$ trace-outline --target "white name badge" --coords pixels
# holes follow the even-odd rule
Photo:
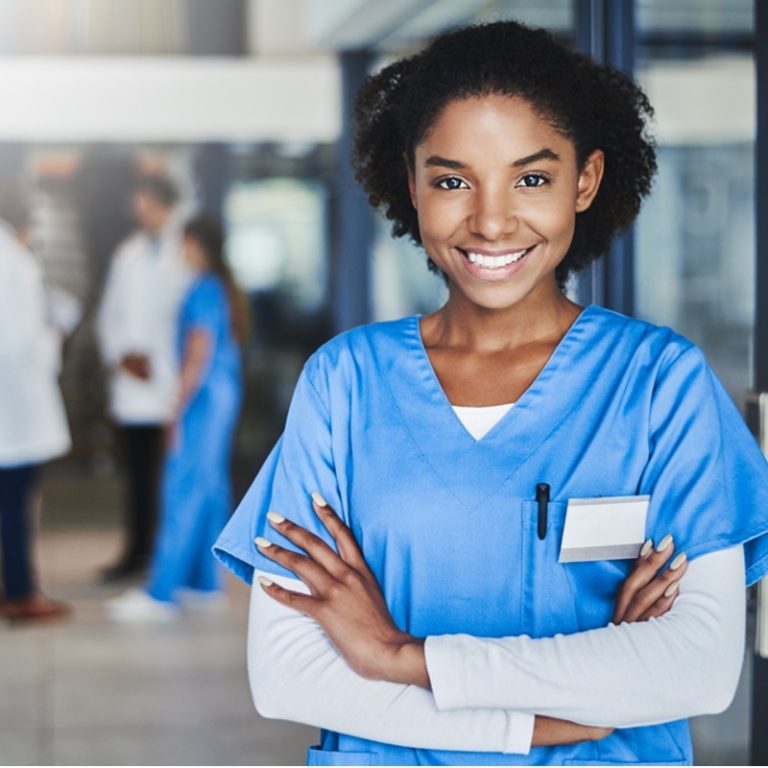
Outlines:
[[[631,559],[637,557],[646,537],[646,523],[650,496],[627,496],[572,499],[568,502],[559,559],[560,563],[591,561],[611,559]]]

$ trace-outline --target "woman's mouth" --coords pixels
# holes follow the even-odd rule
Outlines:
[[[458,248],[463,257],[468,270],[474,277],[486,280],[496,280],[503,279],[520,270],[523,266],[528,255],[536,246],[532,246],[523,249],[507,250],[500,252],[475,251],[467,249]]]

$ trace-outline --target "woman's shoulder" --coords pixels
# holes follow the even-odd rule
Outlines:
[[[381,364],[388,358],[398,357],[421,344],[419,330],[419,316],[412,315],[395,320],[365,324],[338,334],[322,345],[310,356],[304,368],[310,375],[325,372],[326,375],[343,373],[351,369],[364,371],[371,366]]]
[[[196,301],[214,301],[226,297],[226,290],[222,280],[217,275],[206,273],[193,278],[187,289],[186,298],[187,302]]]
[[[595,340],[613,348],[617,357],[654,361],[663,368],[683,356],[705,360],[702,351],[690,340],[670,327],[653,323],[647,320],[628,316],[610,309],[591,304],[584,312],[587,327],[594,335]]]

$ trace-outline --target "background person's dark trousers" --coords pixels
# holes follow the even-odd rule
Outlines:
[[[30,559],[31,546],[29,506],[38,474],[38,465],[27,465],[13,468],[0,468],[0,541],[2,556],[3,591],[5,599],[10,601],[31,596],[35,590]]]
[[[123,554],[119,561],[102,572],[104,579],[110,581],[129,577],[142,573],[148,565],[152,550],[157,517],[160,472],[163,454],[164,426],[156,424],[122,425],[117,428],[123,466],[125,489],[125,531],[126,541]]]
[[[66,604],[52,600],[39,593],[32,560],[32,535],[31,502],[38,483],[40,464],[34,464],[10,468],[0,468],[0,552],[2,560],[3,598],[0,602],[0,615],[13,622],[32,621],[49,621],[63,618],[71,612]]]

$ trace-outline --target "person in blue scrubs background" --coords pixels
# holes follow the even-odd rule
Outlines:
[[[607,252],[613,239],[636,217],[656,170],[648,99],[629,78],[566,48],[545,31],[503,21],[446,33],[417,55],[397,61],[368,79],[358,95],[355,167],[370,201],[393,222],[393,233],[418,242],[448,286],[448,301],[436,313],[355,328],[323,345],[307,362],[295,390],[284,433],[215,546],[216,555],[241,578],[253,580],[248,659],[254,702],[262,715],[308,723],[322,728],[321,743],[308,754],[312,764],[563,764],[567,765],[690,764],[693,758],[687,717],[723,710],[733,696],[744,654],[744,588],[768,572],[768,467],[736,409],[693,344],[674,332],[594,306],[580,307],[564,291],[569,277]],[[602,525],[583,525],[584,500],[604,513]],[[570,525],[579,531],[578,561],[562,545]]]
[[[182,246],[183,254],[195,277],[181,305],[177,330],[177,353],[180,364],[180,381],[176,415],[167,430],[167,443],[161,494],[161,522],[155,543],[148,581],[142,590],[131,590],[109,604],[109,616],[118,621],[167,620],[177,616],[180,599],[209,601],[221,596],[218,566],[210,550],[231,509],[230,454],[242,393],[240,344],[246,335],[247,319],[242,299],[225,260],[223,230],[215,220],[200,215],[186,224]]]

